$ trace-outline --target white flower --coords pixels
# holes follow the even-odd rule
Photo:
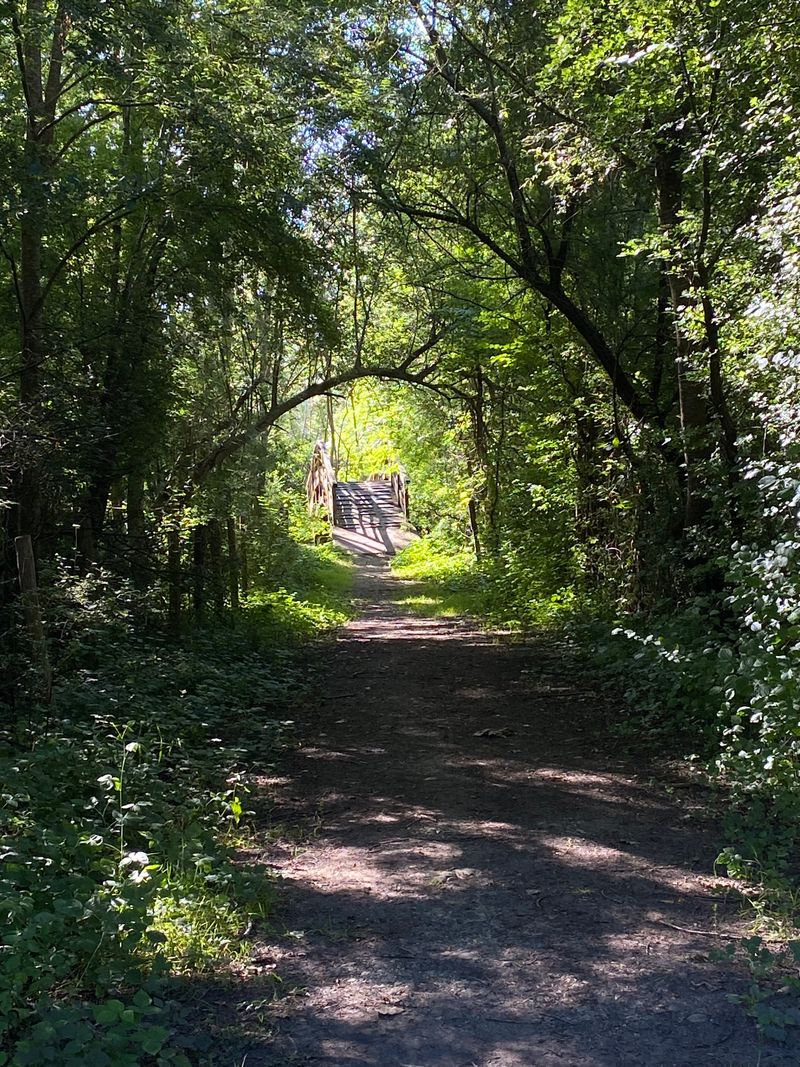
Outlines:
[[[119,868],[130,867],[128,866],[144,867],[149,864],[149,855],[140,851],[126,854],[120,861]]]

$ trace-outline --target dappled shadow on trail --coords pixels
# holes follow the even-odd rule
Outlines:
[[[760,1048],[753,1027],[726,995],[741,989],[736,974],[709,959],[709,951],[740,932],[735,909],[711,874],[715,836],[699,815],[696,792],[685,780],[652,781],[653,771],[622,758],[604,728],[604,699],[566,666],[560,649],[543,643],[505,644],[462,622],[404,617],[392,601],[398,587],[378,565],[362,566],[363,613],[325,653],[318,706],[304,726],[306,741],[270,787],[279,797],[274,817],[278,841],[267,857],[284,879],[277,934],[265,934],[238,990],[242,1018],[253,1020],[252,1004],[281,990],[251,1032],[246,1067],[309,1063],[345,1067],[532,1067],[540,1065],[787,1065],[799,1062],[794,1049]]]

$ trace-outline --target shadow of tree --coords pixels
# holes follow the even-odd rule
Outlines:
[[[299,1063],[360,1067],[497,1067],[663,1065],[787,1066],[800,1063],[798,1047],[761,1047],[754,1027],[727,995],[742,991],[744,978],[709,958],[709,950],[744,932],[733,901],[712,875],[716,829],[698,814],[695,791],[679,789],[680,799],[653,785],[651,768],[622,757],[604,728],[603,699],[580,679],[564,677],[559,654],[549,646],[503,644],[460,623],[403,617],[385,599],[373,604],[328,652],[318,706],[305,725],[307,739],[275,782],[275,824],[307,827],[318,818],[322,828],[301,847],[276,845],[269,858],[283,873],[281,932],[265,932],[235,997],[248,1030],[246,1067]],[[251,1006],[270,1000],[256,1025]],[[372,595],[386,581],[372,569]]]

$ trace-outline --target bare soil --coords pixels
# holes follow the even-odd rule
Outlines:
[[[305,741],[267,785],[278,801],[273,817],[278,839],[267,859],[281,874],[281,903],[272,933],[265,933],[237,987],[241,1019],[251,1025],[246,1067],[322,1064],[338,1067],[597,1067],[711,1065],[777,1067],[800,1064],[800,1049],[761,1042],[753,1024],[727,994],[743,992],[746,976],[710,958],[711,951],[748,932],[734,892],[712,869],[720,839],[700,789],[678,771],[626,754],[606,726],[612,699],[576,671],[562,648],[544,641],[514,642],[484,632],[466,620],[423,619],[406,614],[395,601],[406,592],[380,559],[360,563],[359,589],[364,613],[323,650],[317,704],[302,727]]]

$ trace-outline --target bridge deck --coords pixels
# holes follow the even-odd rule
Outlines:
[[[334,489],[334,511],[335,521],[332,531],[334,543],[345,550],[361,555],[393,556],[418,537],[393,499],[391,485],[387,481],[337,482]]]

